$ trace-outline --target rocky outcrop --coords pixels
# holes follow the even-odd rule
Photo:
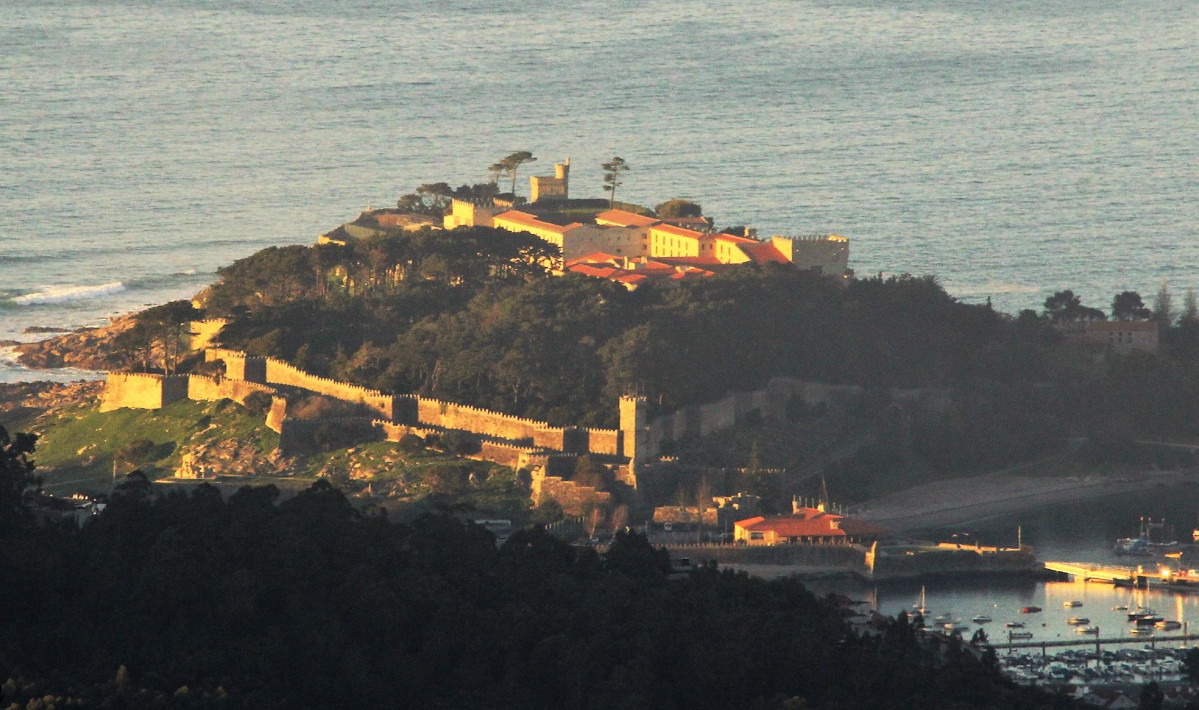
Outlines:
[[[113,346],[113,339],[134,325],[133,315],[114,318],[108,326],[80,330],[60,335],[41,341],[16,345],[19,362],[27,367],[40,368],[54,368],[71,367],[90,370],[111,370],[120,369],[128,364],[128,355]]]
[[[99,398],[104,386],[102,381],[63,383],[41,382],[0,384],[0,424],[7,420],[40,415],[48,411],[70,406],[94,401]]]

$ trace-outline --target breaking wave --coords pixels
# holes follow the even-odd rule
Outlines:
[[[68,301],[86,300],[103,297],[124,291],[126,286],[121,282],[117,281],[104,284],[91,286],[75,286],[77,285],[47,287],[40,291],[13,298],[12,302],[19,305],[35,305],[60,303]]]

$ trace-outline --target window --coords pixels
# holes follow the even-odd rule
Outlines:
[[[764,532],[750,532],[750,540],[764,540]]]

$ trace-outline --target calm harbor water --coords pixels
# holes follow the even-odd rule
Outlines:
[[[987,2],[983,0],[788,0],[719,4],[657,0],[507,3],[473,0],[434,4],[365,0],[252,3],[235,0],[9,0],[0,8],[0,338],[29,339],[25,326],[85,326],[109,315],[191,294],[215,278],[215,268],[270,244],[305,243],[369,205],[386,205],[424,181],[482,181],[489,163],[516,149],[539,155],[538,172],[569,154],[574,195],[600,194],[600,162],[619,154],[632,166],[618,197],[650,204],[673,196],[697,198],[721,225],[750,223],[766,234],[830,231],[849,236],[858,273],[934,273],[959,297],[1012,311],[1037,305],[1054,290],[1072,286],[1090,305],[1105,306],[1120,289],[1152,293],[1164,278],[1179,292],[1198,283],[1199,15],[1179,0],[1090,0],[1081,3]]]
[[[871,603],[872,608],[889,615],[912,611],[920,599],[923,585],[929,620],[945,614],[967,627],[966,638],[981,627],[994,642],[1007,641],[1005,622],[1024,623],[1024,628],[1012,630],[1032,633],[1034,642],[1088,639],[1066,621],[1072,617],[1086,617],[1104,638],[1130,637],[1127,611],[1115,607],[1149,607],[1165,619],[1187,624],[1191,633],[1199,633],[1199,593],[1127,589],[1100,582],[1049,582],[1009,578],[935,579],[874,585],[852,582],[814,582],[811,587],[819,593],[838,591]],[[1106,500],[1093,501],[1083,506],[1049,507],[978,525],[927,531],[922,535],[935,541],[980,541],[984,544],[1015,545],[1019,536],[1025,544],[1033,545],[1040,559],[1143,567],[1154,572],[1162,564],[1185,569],[1199,568],[1199,547],[1190,544],[1193,530],[1199,522],[1199,486],[1183,486],[1162,490],[1130,490]],[[1176,561],[1158,557],[1133,557],[1117,555],[1113,550],[1116,538],[1139,536],[1142,516],[1164,524],[1164,528],[1154,532],[1156,540],[1181,542],[1182,558]],[[991,616],[992,622],[976,624],[970,620],[977,615]],[[1019,611],[1028,606],[1041,607],[1039,614],[1024,614]],[[1181,634],[1177,631],[1155,631],[1155,636]],[[1083,602],[1080,607],[1065,607],[1068,601]],[[1154,636],[1139,636],[1148,644]]]

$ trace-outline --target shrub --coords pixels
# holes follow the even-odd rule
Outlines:
[[[117,449],[114,456],[117,460],[133,464],[140,464],[149,460],[154,449],[154,443],[148,439],[143,438],[130,441]]]
[[[423,450],[426,444],[425,440],[420,436],[410,432],[402,436],[398,443],[401,450],[410,453],[415,453]]]
[[[247,396],[244,402],[244,406],[247,411],[252,414],[265,414],[272,407],[272,396],[265,392],[257,391]]]

